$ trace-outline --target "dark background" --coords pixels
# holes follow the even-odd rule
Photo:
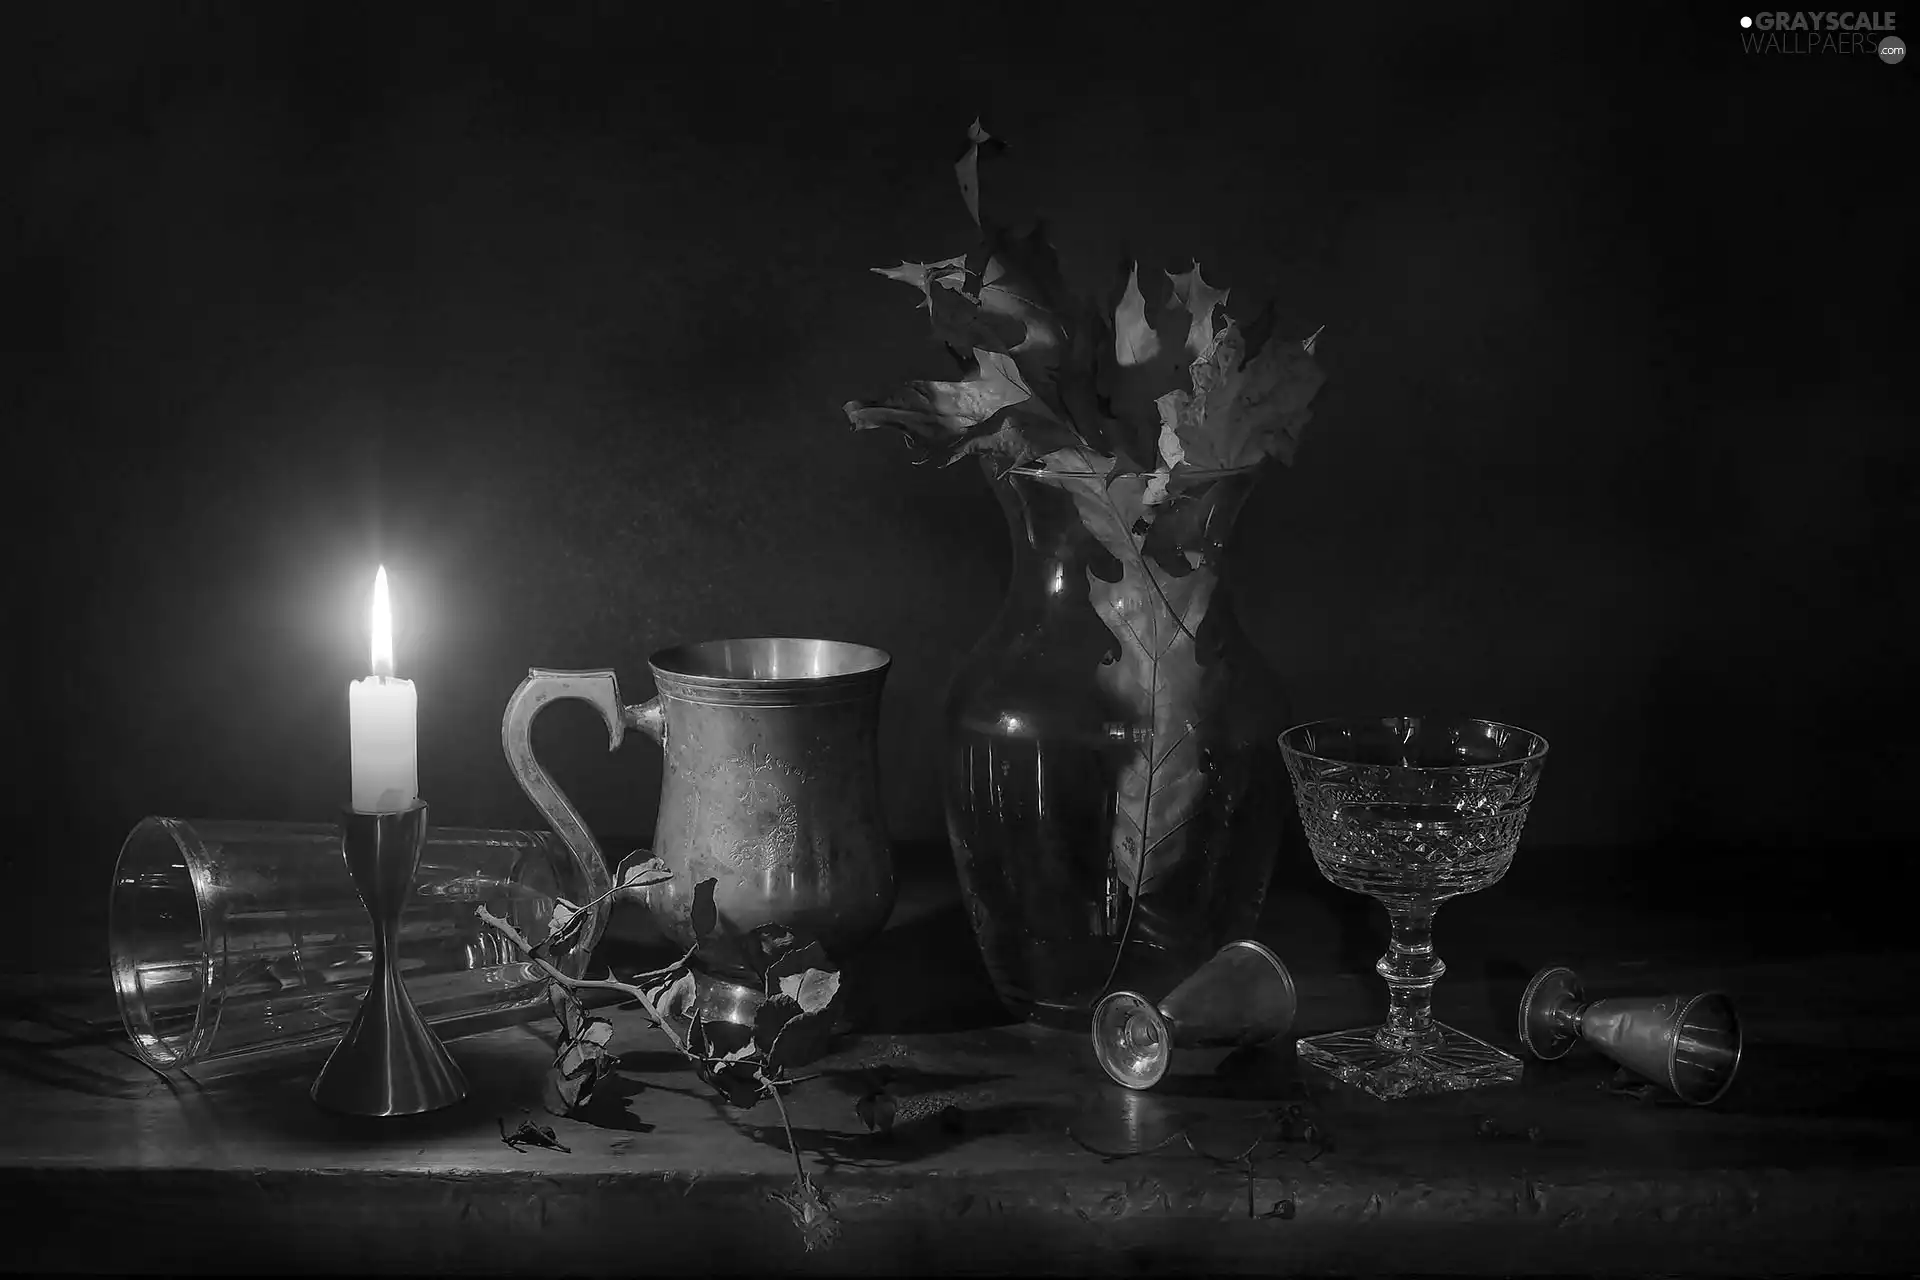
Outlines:
[[[442,824],[534,825],[497,745],[501,707],[528,666],[617,666],[628,701],[650,694],[645,655],[675,641],[745,634],[830,635],[893,653],[883,739],[889,818],[899,838],[939,841],[939,703],[946,678],[995,612],[1008,562],[1002,520],[975,470],[915,468],[897,440],[851,432],[837,406],[948,369],[906,290],[866,268],[964,252],[971,235],[950,167],[971,118],[1012,143],[1007,172],[1052,219],[1070,273],[1097,284],[1124,236],[1154,269],[1197,259],[1246,316],[1271,293],[1285,333],[1327,326],[1318,351],[1331,376],[1295,465],[1264,480],[1239,525],[1241,615],[1307,717],[1349,709],[1457,708],[1541,730],[1555,749],[1521,858],[1615,858],[1629,875],[1718,868],[1749,892],[1833,896],[1915,828],[1907,705],[1910,572],[1889,548],[1912,537],[1911,352],[1893,330],[1911,297],[1913,60],[1743,55],[1736,14],[1461,6],[785,5],[324,5],[41,4],[5,16],[10,434],[15,813],[6,883],[49,904],[6,936],[9,964],[40,964],[101,908],[118,839],[142,814],[327,821],[347,796],[347,682],[366,673],[366,596],[376,562],[393,575],[400,672],[420,689],[422,791]],[[643,740],[609,761],[594,714],[574,704],[541,719],[541,754],[602,832],[650,831],[659,763]]]

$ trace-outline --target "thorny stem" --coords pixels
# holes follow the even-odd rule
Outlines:
[[[552,981],[573,989],[597,989],[612,990],[628,996],[641,1004],[652,1022],[666,1032],[677,1048],[692,1061],[714,1068],[729,1066],[729,1059],[720,1056],[698,1054],[675,1033],[672,1022],[661,1015],[647,993],[639,987],[613,980],[572,979],[560,972],[549,963],[532,954],[532,948],[512,925],[489,912],[483,907],[476,907],[476,913],[483,921],[501,932],[523,951]],[[698,949],[691,947],[681,960],[637,976],[641,979],[664,977],[684,967]],[[779,1085],[790,1085],[816,1078],[816,1076],[766,1078],[762,1080],[771,1090]]]
[[[788,1141],[789,1149],[795,1163],[797,1184],[804,1189],[808,1180],[784,1102],[776,1084],[762,1075],[761,1082],[776,1105]]]
[[[607,890],[575,908],[574,912],[560,929],[556,930],[549,941],[556,941],[576,931],[581,921],[585,919],[587,912],[608,898],[626,888],[645,888],[664,881],[657,880],[641,883],[636,880],[634,883],[617,882]]]
[[[688,1043],[681,1038],[669,1020],[664,1017],[645,990],[631,984],[610,980],[574,979],[562,973],[545,960],[533,954],[532,947],[512,925],[491,913],[483,906],[476,906],[476,914],[482,921],[499,931],[515,944],[551,980],[571,989],[589,989],[612,990],[626,995],[640,1003],[651,1020],[664,1031],[680,1051],[690,1057],[695,1057]],[[644,978],[662,976],[687,963],[695,951],[691,949],[679,962],[639,976]]]
[[[484,906],[476,906],[476,914],[481,920],[507,937],[551,980],[572,989],[603,989],[621,992],[639,1002],[653,1021],[686,1057],[711,1069],[721,1068],[729,1064],[725,1059],[695,1053],[662,1015],[646,992],[634,985],[611,980],[572,979],[533,953],[530,944],[511,924],[489,912]],[[811,1186],[780,1090],[780,1085],[798,1083],[795,1079],[773,1079],[762,1069],[755,1074],[761,1088],[774,1101],[796,1170],[796,1205]],[[639,976],[644,979],[663,977],[688,964],[697,949],[697,943],[679,961]]]

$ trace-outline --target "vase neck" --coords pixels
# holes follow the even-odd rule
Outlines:
[[[1149,566],[1158,580],[1192,579],[1194,585],[1219,577],[1232,527],[1258,475],[1254,470],[1190,478],[1153,503],[1145,477],[1125,476],[1110,483],[1100,476],[1012,472],[998,478],[993,485],[1007,518],[1013,555],[1014,586],[1054,597],[1084,589],[1088,574],[1105,581],[1144,576]]]

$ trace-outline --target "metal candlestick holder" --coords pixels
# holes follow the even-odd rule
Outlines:
[[[310,1094],[316,1104],[338,1113],[368,1116],[412,1115],[447,1107],[464,1099],[468,1090],[462,1072],[409,997],[397,964],[399,921],[409,895],[427,831],[427,805],[418,801],[403,811],[372,813],[349,809],[342,814],[342,841],[346,866],[374,925],[371,983],[357,1015],[316,1078]]]

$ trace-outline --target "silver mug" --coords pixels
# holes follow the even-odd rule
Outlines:
[[[836,962],[878,934],[892,912],[896,890],[878,782],[878,712],[890,656],[875,647],[822,639],[754,638],[710,641],[667,648],[649,657],[658,695],[642,703],[622,706],[613,670],[531,670],[507,704],[502,730],[505,755],[520,785],[579,860],[592,867],[606,866],[595,839],[570,801],[534,758],[531,725],[543,707],[571,697],[593,705],[609,728],[611,750],[619,747],[627,729],[639,729],[660,744],[665,762],[653,853],[675,874],[665,883],[638,892],[662,930],[683,949],[696,945],[693,915],[697,884],[710,878],[720,928],[745,935],[761,925],[779,925],[818,942]]]

